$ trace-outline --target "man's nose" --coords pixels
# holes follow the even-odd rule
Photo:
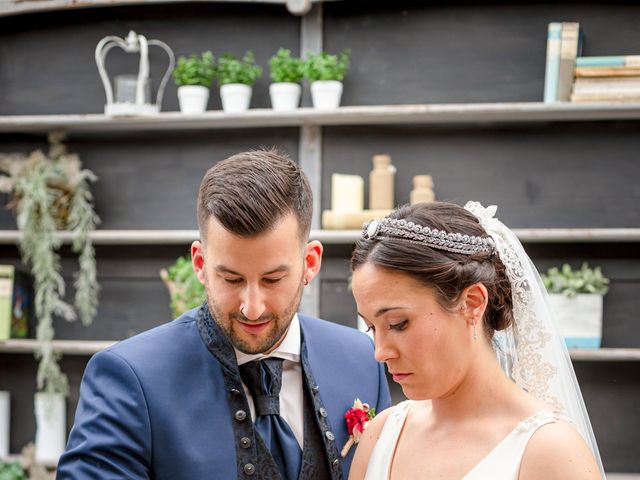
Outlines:
[[[248,320],[257,320],[265,311],[265,305],[264,296],[259,286],[255,285],[248,285],[246,288],[242,299],[240,311]]]

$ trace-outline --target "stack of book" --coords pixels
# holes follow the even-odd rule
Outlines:
[[[548,26],[544,94],[544,102],[551,103],[562,101],[569,101],[572,89],[576,59],[581,54],[582,42],[582,36],[578,22],[552,22]]]
[[[640,55],[620,56],[578,57],[576,61],[575,80],[570,100],[574,102],[640,102]]]

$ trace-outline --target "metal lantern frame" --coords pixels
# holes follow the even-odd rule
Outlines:
[[[154,39],[147,40],[145,36],[136,34],[132,29],[125,39],[115,36],[108,36],[104,38],[96,45],[95,58],[99,73],[105,89],[106,97],[105,114],[110,116],[127,115],[153,115],[159,113],[161,107],[164,90],[175,65],[175,57],[170,47],[162,41]],[[113,88],[105,67],[105,60],[108,53],[113,47],[119,47],[127,53],[139,53],[140,57],[136,86],[136,93],[135,102],[114,102]],[[145,84],[149,79],[149,63],[148,50],[149,46],[158,46],[166,52],[169,58],[169,66],[160,83],[157,94],[155,103],[145,103]]]

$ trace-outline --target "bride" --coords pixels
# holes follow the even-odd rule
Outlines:
[[[438,202],[402,207],[384,219],[368,222],[352,256],[352,285],[359,312],[375,336],[375,357],[386,366],[409,400],[384,411],[373,419],[363,434],[351,467],[350,480],[441,479],[487,480],[594,479],[605,478],[596,443],[564,342],[555,330],[547,304],[546,293],[535,268],[513,233],[494,217],[495,207],[485,208],[472,201],[464,208],[448,203]]]

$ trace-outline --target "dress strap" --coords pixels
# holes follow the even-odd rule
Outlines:
[[[385,480],[389,478],[391,464],[395,451],[399,436],[407,417],[408,413],[413,402],[408,399],[392,407],[392,411],[387,418],[377,441],[371,454],[365,477],[365,480]]]

